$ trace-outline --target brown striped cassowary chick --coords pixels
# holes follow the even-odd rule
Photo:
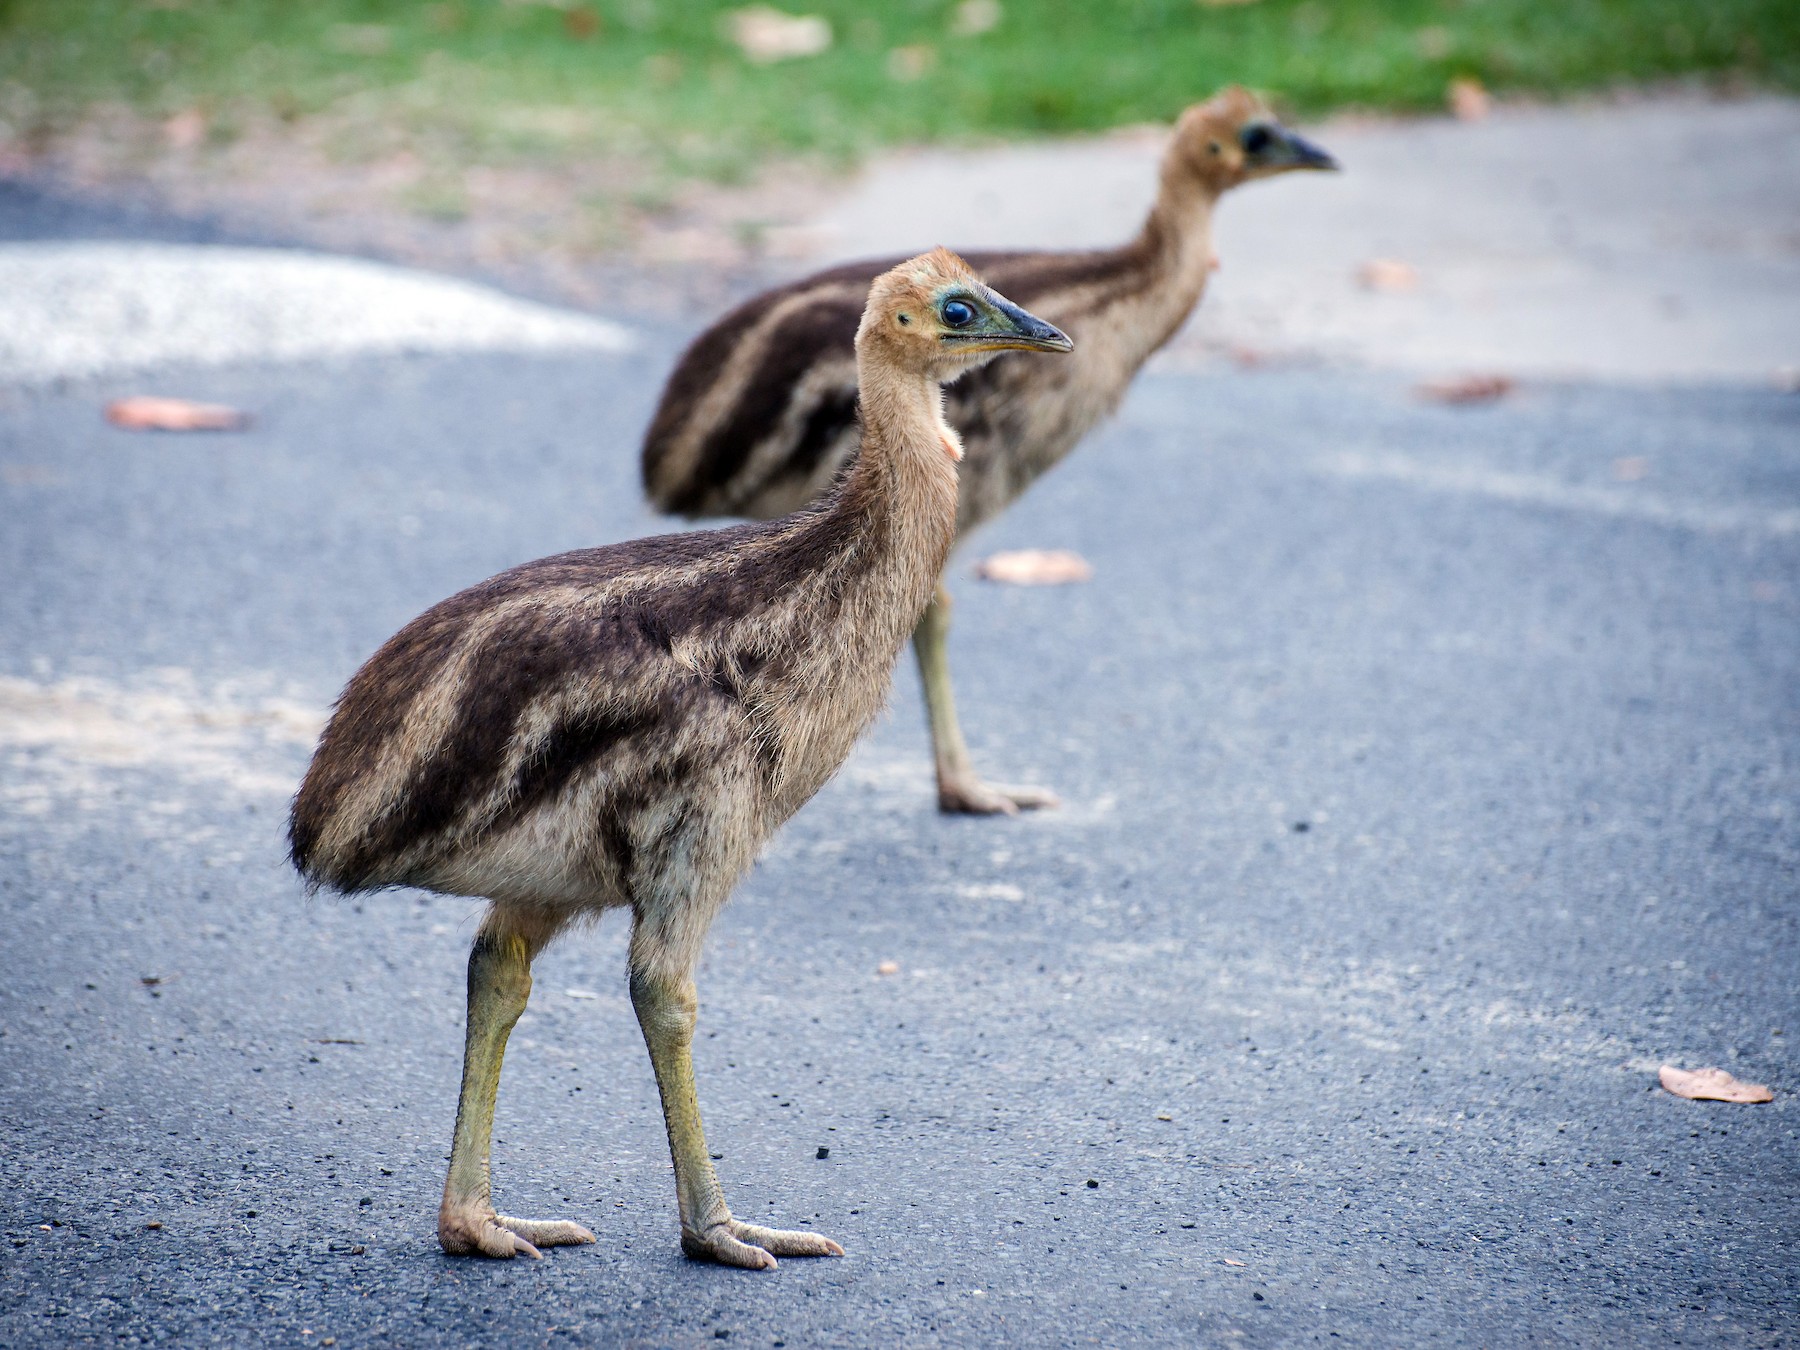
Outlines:
[[[1162,161],[1159,195],[1139,235],[1120,248],[1088,252],[970,253],[970,264],[998,288],[1070,332],[1079,345],[1072,361],[1038,362],[1006,356],[972,373],[949,390],[947,418],[964,439],[957,531],[962,535],[1001,512],[1116,407],[1141,365],[1181,327],[1198,302],[1213,264],[1212,211],[1221,194],[1243,182],[1295,170],[1336,168],[1333,158],[1279,124],[1259,98],[1235,86],[1183,113]],[[868,280],[891,266],[892,260],[845,265],[759,295],[728,314],[693,342],[672,374],[643,446],[645,490],[657,508],[691,518],[734,515],[768,520],[826,492],[856,452],[857,367],[852,345]],[[940,584],[913,635],[931,731],[941,810],[987,814],[1055,804],[1048,791],[988,785],[975,773],[956,717],[946,655],[951,600]]]
[[[770,1230],[735,1219],[726,1205],[702,1131],[689,1056],[697,1005],[692,975],[707,928],[763,844],[836,770],[885,699],[895,658],[927,603],[955,534],[958,437],[943,421],[940,384],[1003,350],[1069,351],[1069,339],[984,286],[955,255],[938,249],[875,278],[855,341],[863,408],[861,449],[853,470],[819,502],[775,522],[661,537],[569,553],[518,566],[437,605],[399,631],[355,674],[338,703],[292,808],[292,859],[311,884],[354,892],[404,884],[491,901],[469,956],[465,1066],[438,1231],[445,1252],[502,1257],[596,1239],[577,1223],[501,1217],[490,1203],[489,1143],[504,1046],[528,999],[533,958],[563,928],[616,907],[633,912],[628,985],[661,1095],[676,1180],[682,1249],[691,1257],[751,1268],[774,1267],[776,1255],[842,1255],[840,1246],[817,1233]]]

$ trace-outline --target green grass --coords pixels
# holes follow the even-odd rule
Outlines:
[[[826,16],[836,39],[824,55],[755,67],[722,35],[719,16],[734,5],[692,0],[0,0],[0,116],[15,137],[46,139],[111,104],[154,118],[198,105],[218,138],[253,120],[326,118],[343,129],[341,154],[353,158],[426,137],[467,157],[544,157],[604,150],[727,182],[771,153],[850,159],[875,144],[1085,130],[1169,118],[1185,104],[1232,80],[1268,89],[1301,114],[1350,105],[1387,109],[1441,108],[1447,80],[1470,75],[1497,92],[1558,93],[1697,74],[1789,88],[1800,86],[1800,4],[1786,0],[1272,0],[1221,6],[1186,0],[1004,0],[1000,24],[977,37],[952,34],[957,0],[785,0],[778,8]],[[907,82],[890,73],[895,47],[929,47],[924,73]]]

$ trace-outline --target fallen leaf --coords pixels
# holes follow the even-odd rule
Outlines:
[[[1093,574],[1092,566],[1078,554],[1068,550],[1025,549],[996,553],[981,561],[976,568],[977,575],[986,580],[1011,585],[1060,585],[1089,581]]]
[[[1247,1267],[1248,1263],[1230,1258],[1223,1258],[1223,1264],[1235,1267]]]
[[[1615,458],[1612,462],[1612,474],[1617,481],[1632,482],[1642,480],[1650,470],[1647,458],[1637,456]]]
[[[145,1223],[144,1227],[148,1230],[155,1231],[160,1231],[164,1226],[161,1221],[152,1220]]]
[[[1516,382],[1508,376],[1495,374],[1478,374],[1437,379],[1420,384],[1415,389],[1416,396],[1431,401],[1459,405],[1493,401],[1502,398],[1514,390]]]
[[[161,126],[164,142],[173,150],[190,150],[198,146],[204,141],[208,128],[207,118],[199,108],[190,108],[170,116]]]
[[[958,36],[977,36],[993,30],[999,25],[1003,16],[1003,10],[999,0],[962,0],[953,13],[951,24],[951,32]]]
[[[727,34],[752,63],[769,64],[783,60],[816,55],[828,49],[832,41],[832,32],[827,20],[817,15],[790,15],[766,5],[753,5],[729,12],[724,18]]]
[[[893,48],[887,55],[887,71],[890,77],[898,82],[907,83],[915,81],[926,75],[936,64],[936,53],[934,48],[927,44],[915,44]]]
[[[1161,1122],[1171,1122],[1173,1118],[1171,1113],[1164,1112],[1156,1114],[1155,1119]]]
[[[337,51],[352,55],[375,56],[386,54],[392,47],[392,33],[387,26],[378,24],[338,23],[331,26],[326,33],[327,44]]]
[[[208,404],[179,399],[150,396],[136,396],[113,401],[104,411],[108,421],[121,428],[139,430],[187,431],[198,430],[235,430],[246,426],[250,418],[242,412],[226,405]]]
[[[1761,1103],[1773,1101],[1773,1094],[1767,1086],[1741,1082],[1721,1068],[1709,1067],[1691,1071],[1664,1064],[1659,1071],[1659,1085],[1674,1095],[1693,1100],[1714,1100],[1738,1103]]]
[[[1443,60],[1453,49],[1455,44],[1454,37],[1448,29],[1441,25],[1430,25],[1416,31],[1414,35],[1414,47],[1422,57],[1428,60]]]
[[[1470,122],[1483,120],[1490,114],[1492,103],[1491,96],[1478,79],[1463,77],[1451,81],[1446,89],[1446,103],[1456,120]]]
[[[1415,291],[1419,284],[1419,275],[1416,269],[1406,262],[1392,259],[1374,259],[1364,263],[1357,271],[1357,281],[1366,290],[1389,293],[1401,293]]]
[[[896,961],[886,960],[879,963],[877,967],[877,974],[885,976],[899,974],[900,966]]]
[[[566,34],[574,40],[583,41],[593,38],[600,31],[601,21],[599,14],[588,5],[578,5],[564,11],[563,21]]]

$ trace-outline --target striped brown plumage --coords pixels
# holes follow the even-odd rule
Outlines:
[[[955,533],[957,440],[942,419],[940,383],[1001,349],[1068,350],[1067,338],[983,287],[954,255],[938,250],[876,278],[856,338],[863,406],[862,447],[853,470],[819,501],[781,520],[580,550],[516,567],[435,606],[390,638],[348,683],[292,806],[292,859],[311,884],[351,892],[407,884],[491,901],[471,954],[463,1087],[438,1233],[446,1251],[501,1256],[595,1239],[578,1224],[497,1216],[488,1191],[487,1152],[501,1053],[530,991],[530,959],[561,929],[615,907],[632,911],[630,989],[662,1093],[676,1175],[684,1248],[693,1256],[760,1268],[781,1255],[841,1254],[828,1238],[743,1224],[726,1209],[701,1134],[688,1050],[696,1008],[691,976],[708,926],[765,840],[834,773],[885,698],[895,657],[927,602]]]
[[[970,253],[967,260],[998,289],[1069,332],[1079,345],[1071,361],[1043,362],[1013,354],[972,372],[947,390],[947,419],[961,434],[966,453],[959,486],[958,531],[963,534],[1003,511],[1116,407],[1143,363],[1179,329],[1198,302],[1213,264],[1211,214],[1218,195],[1242,182],[1292,169],[1331,167],[1330,158],[1279,126],[1259,99],[1234,87],[1183,114],[1163,159],[1157,200],[1138,236],[1118,248],[1083,252]],[[856,453],[857,382],[852,340],[868,280],[893,264],[886,260],[839,266],[756,296],[727,314],[693,342],[672,373],[642,447],[645,490],[658,509],[691,518],[733,516],[767,520],[826,493]],[[1043,801],[1043,795],[990,789],[975,777],[955,723],[939,639],[922,630],[919,651],[933,721],[941,806],[954,810],[1003,811]],[[933,617],[929,633],[942,634],[946,613]]]

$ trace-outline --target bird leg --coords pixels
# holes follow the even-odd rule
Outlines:
[[[994,786],[983,782],[974,769],[957,718],[947,658],[947,641],[952,604],[949,594],[940,581],[933,598],[915,628],[913,638],[933,745],[940,811],[950,813],[1015,815],[1019,810],[1058,806],[1057,795],[1043,788]]]
[[[692,980],[674,980],[634,965],[629,988],[659,1087],[677,1186],[682,1250],[688,1257],[751,1269],[774,1268],[777,1256],[843,1256],[838,1243],[814,1232],[769,1229],[736,1220],[725,1203],[704,1136],[693,1078],[691,1044],[698,1004]]]
[[[497,1215],[491,1203],[489,1157],[493,1118],[504,1052],[510,1032],[525,1009],[532,985],[530,966],[535,946],[517,933],[496,930],[491,922],[476,937],[470,952],[467,981],[467,1021],[463,1075],[451,1155],[438,1224],[440,1246],[450,1255],[476,1254],[505,1259],[520,1253],[539,1258],[541,1246],[594,1243],[595,1235],[574,1222],[526,1220]]]

